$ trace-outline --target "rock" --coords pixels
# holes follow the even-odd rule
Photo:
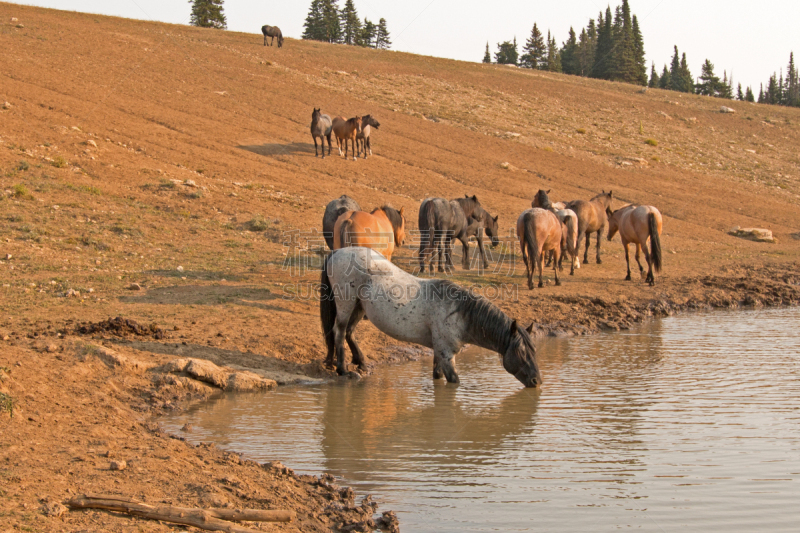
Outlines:
[[[12,17],[10,20],[11,23],[15,23],[19,21],[18,20],[16,17]]]
[[[232,373],[227,379],[227,384],[224,390],[232,392],[245,392],[262,391],[274,389],[277,385],[275,381],[263,378],[252,372],[246,371]]]
[[[25,28],[23,24],[18,24],[17,23],[16,28],[21,29]]]
[[[181,431],[186,432],[192,432],[193,430],[193,426],[190,424],[188,423],[186,424],[180,428]]]
[[[127,464],[125,460],[116,460],[110,462],[110,470],[117,471],[121,471],[127,468]]]
[[[129,290],[138,291],[142,290],[142,288],[140,284],[136,283],[132,283],[126,288]]]
[[[796,240],[800,240],[800,232],[799,232],[791,235],[792,238]]]
[[[179,373],[184,372],[186,368],[189,364],[191,360],[187,358],[181,358],[168,362],[163,368],[164,372],[171,373]]]
[[[57,352],[59,348],[58,347],[56,344],[50,344],[46,346],[46,351],[49,353],[53,353]]]
[[[184,268],[182,266],[178,266],[176,270],[179,272],[184,272]]]
[[[96,356],[107,365],[111,367],[124,366],[129,363],[128,359],[124,356],[115,351],[103,346],[95,345],[91,345],[91,349]]]
[[[213,363],[209,361],[198,359],[191,359],[185,370],[186,373],[196,379],[213,385],[222,389],[226,389],[228,376],[224,370]]]
[[[185,186],[197,188],[198,186],[196,182],[190,179],[188,179],[183,183]]]
[[[56,518],[61,516],[69,509],[65,506],[59,502],[52,501],[48,498],[42,502],[41,511],[45,516]]]
[[[394,511],[386,511],[382,513],[382,516],[376,522],[377,527],[390,533],[400,533],[399,521]]]
[[[777,239],[774,238],[771,230],[756,228],[740,228],[738,226],[729,231],[729,234],[738,237],[759,242],[777,243]]]
[[[6,101],[2,104],[2,109],[7,110],[11,108],[12,106],[13,105]]]
[[[9,260],[13,258],[12,254],[6,254],[5,256],[5,260]]]
[[[720,109],[720,113],[734,113],[736,112],[735,109],[725,106],[721,106]]]
[[[70,298],[70,297],[79,298],[81,294],[80,293],[80,292],[73,289],[68,289],[64,294],[65,297]]]
[[[504,162],[500,164],[500,167],[507,170],[510,169],[510,163],[506,162]]]

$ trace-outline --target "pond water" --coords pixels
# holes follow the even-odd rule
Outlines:
[[[192,442],[207,441],[259,461],[279,460],[302,474],[330,472],[361,495],[372,493],[383,508],[397,511],[403,531],[444,532],[499,531],[600,531],[625,528],[653,531],[714,529],[720,531],[798,531],[800,515],[800,308],[683,315],[652,322],[634,331],[577,338],[544,340],[538,350],[545,383],[541,390],[526,390],[503,369],[497,354],[469,349],[457,357],[460,387],[431,380],[432,358],[377,369],[368,379],[312,386],[288,386],[264,395],[227,395],[161,421],[166,430],[177,433],[182,424],[193,423]]]

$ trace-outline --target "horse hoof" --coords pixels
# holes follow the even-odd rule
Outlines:
[[[543,282],[540,281],[538,284],[538,288],[543,288]]]
[[[555,286],[560,286],[562,285],[560,281],[561,280],[557,280],[555,283]]]
[[[569,272],[571,273],[568,275],[573,276],[574,276],[574,270]]]
[[[632,279],[630,274],[628,274],[625,279],[625,281],[631,281]]]
[[[602,264],[602,260],[598,258],[596,261],[596,264]]]

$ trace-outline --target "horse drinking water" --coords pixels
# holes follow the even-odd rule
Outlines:
[[[609,242],[618,231],[624,248],[627,267],[627,275],[625,280],[630,281],[631,277],[630,263],[628,245],[633,242],[636,246],[635,258],[640,270],[640,275],[643,275],[643,268],[639,259],[641,250],[643,250],[648,266],[648,271],[645,280],[650,286],[654,286],[654,272],[660,272],[662,267],[662,256],[660,238],[662,227],[662,217],[658,209],[652,206],[645,206],[629,205],[612,212],[610,207],[606,209],[609,222],[608,238]],[[647,245],[648,239],[650,243],[650,251],[648,254]]]
[[[352,247],[336,251],[326,259],[321,276],[320,316],[327,349],[326,363],[332,367],[335,353],[337,374],[347,374],[344,349],[345,340],[351,350],[353,361],[362,371],[367,368],[367,360],[355,340],[354,331],[364,316],[381,331],[395,339],[432,348],[434,352],[433,379],[445,378],[450,383],[459,383],[454,358],[463,346],[470,343],[501,354],[504,368],[526,387],[535,387],[542,382],[536,358],[536,349],[530,335],[533,325],[526,329],[520,326],[489,301],[447,280],[417,278],[394,265],[372,249]]]
[[[267,37],[271,37],[272,39],[269,46],[272,46],[276,37],[278,38],[278,47],[281,48],[283,43],[283,38],[281,30],[275,26],[264,25],[262,28],[262,33],[264,37],[264,46],[267,46]]]

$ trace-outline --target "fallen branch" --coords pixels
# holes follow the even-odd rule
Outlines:
[[[191,526],[210,531],[221,531],[229,533],[259,533],[254,530],[226,521],[291,522],[296,516],[295,511],[283,510],[238,510],[214,508],[210,509],[186,508],[167,505],[153,506],[114,495],[80,495],[67,502],[70,507],[78,509],[102,509],[120,512],[143,518],[162,521]]]

